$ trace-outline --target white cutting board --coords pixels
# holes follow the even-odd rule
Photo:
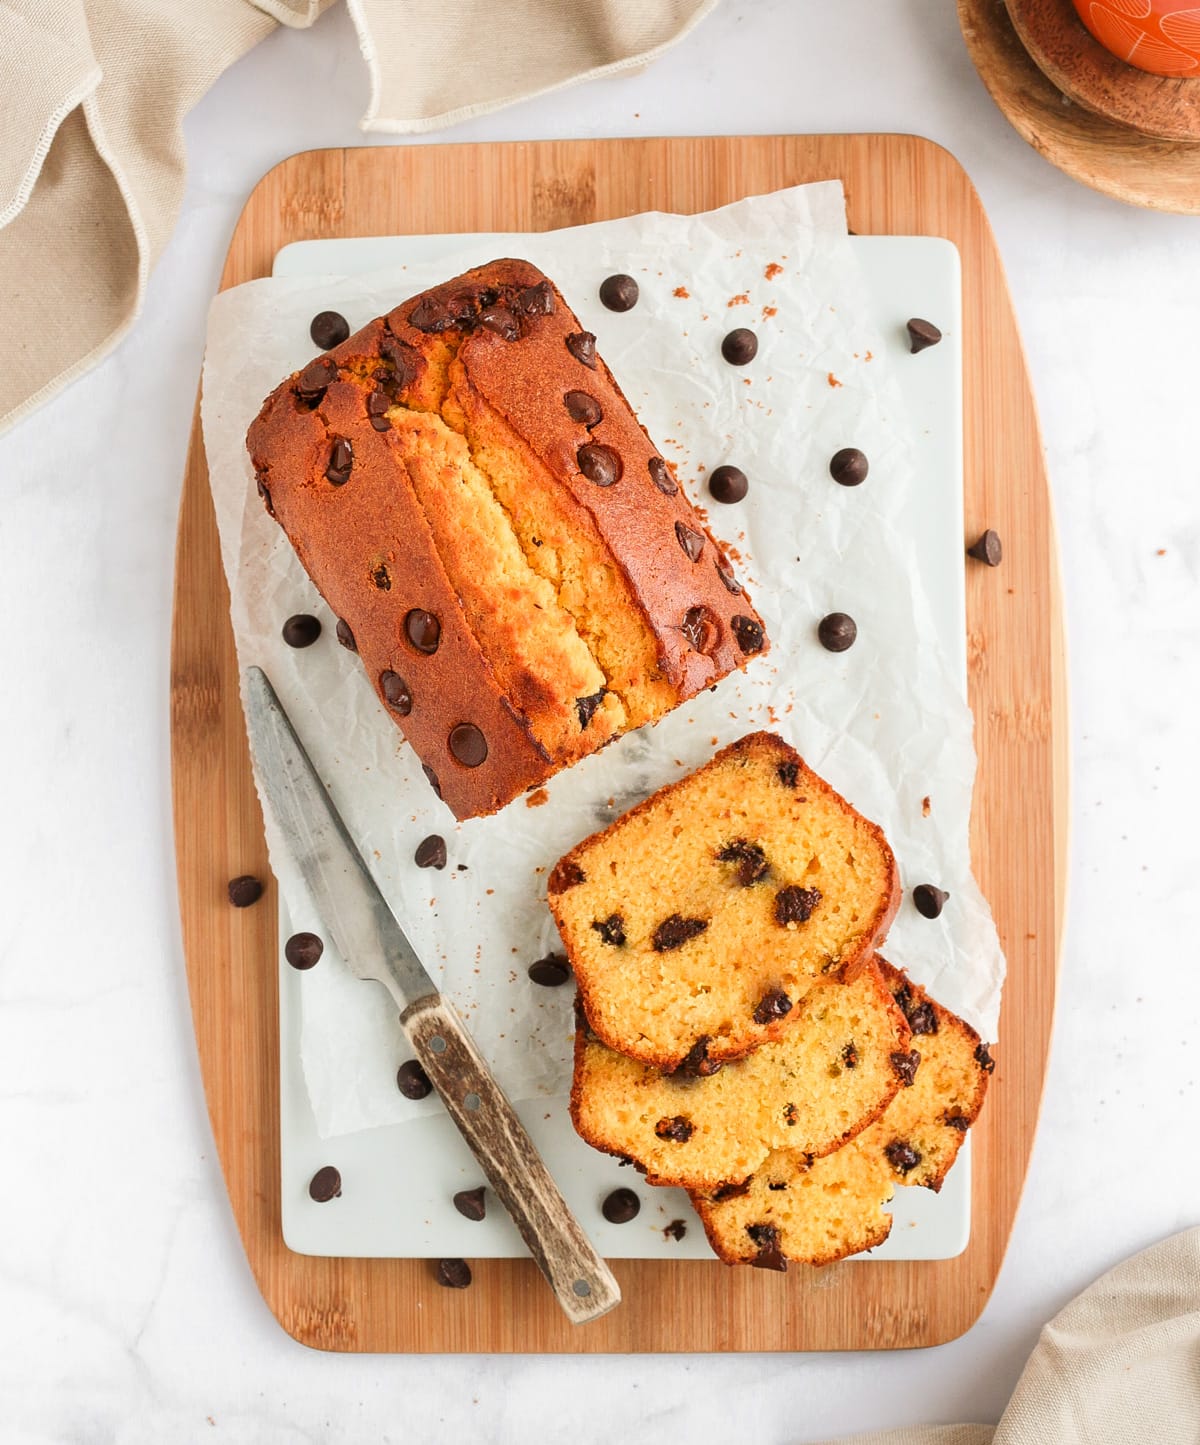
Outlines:
[[[298,1253],[337,1257],[508,1257],[527,1253],[513,1224],[490,1194],[487,1218],[479,1223],[464,1219],[452,1207],[452,1194],[486,1181],[448,1118],[432,1117],[323,1140],[318,1136],[300,1061],[300,975],[279,956],[282,1221],[285,1244]],[[852,237],[872,297],[875,323],[885,340],[914,425],[914,485],[904,517],[907,542],[930,599],[938,640],[966,695],[966,632],[963,547],[961,280],[958,252],[950,242],[933,237]],[[713,1258],[702,1230],[683,1191],[652,1188],[633,1170],[583,1144],[570,1126],[566,1096],[522,1102],[516,1109],[586,1231],[608,1258]],[[478,249],[475,265],[517,251],[507,235],[344,238],[293,243],[276,254],[274,276],[353,275],[434,259],[447,250]],[[966,1248],[970,1230],[970,1151],[968,1138],[940,1194],[900,1187],[890,1208],[895,1220],[889,1241],[861,1260],[953,1258]],[[900,364],[908,349],[904,322],[910,316],[926,316],[941,326],[945,339],[913,365]],[[629,1224],[611,1225],[599,1211],[605,1195],[618,1186],[632,1187],[642,1200],[641,1214]],[[343,1179],[343,1196],[324,1205],[311,1201],[307,1185],[317,1168],[336,1165]],[[677,1219],[687,1224],[682,1240],[664,1236],[664,1227]],[[293,931],[282,908],[278,934],[282,945]],[[338,310],[336,292],[324,304]]]

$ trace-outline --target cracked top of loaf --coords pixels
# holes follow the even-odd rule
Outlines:
[[[636,417],[585,331],[552,284],[528,262],[501,259],[412,297],[282,383],[266,401],[247,438],[260,493],[339,621],[338,636],[359,653],[378,695],[416,750],[431,783],[459,819],[489,813],[626,730],[651,722],[767,649],[763,626],[728,562]]]

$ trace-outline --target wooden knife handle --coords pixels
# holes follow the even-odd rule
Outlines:
[[[619,1285],[573,1215],[509,1101],[500,1088],[451,1003],[438,994],[414,1001],[400,1017],[416,1054],[455,1123],[483,1169],[492,1188],[513,1219],[532,1256],[550,1284],[565,1313],[576,1325],[600,1317],[620,1302]]]

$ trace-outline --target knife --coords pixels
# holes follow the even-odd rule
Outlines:
[[[619,1285],[573,1215],[506,1096],[502,1092],[452,1003],[442,996],[380,892],[318,776],[268,678],[259,667],[249,667],[245,676],[249,738],[259,780],[289,852],[301,871],[325,927],[351,971],[359,978],[384,984],[400,1010],[400,1021],[416,1056],[572,1323],[583,1323],[603,1315],[621,1301]]]

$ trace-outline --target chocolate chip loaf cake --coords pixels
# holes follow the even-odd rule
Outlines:
[[[725,1261],[785,1270],[788,1260],[822,1265],[877,1246],[888,1237],[892,1220],[885,1208],[898,1184],[939,1189],[981,1107],[994,1062],[974,1030],[881,960],[886,982],[912,1030],[912,1064],[908,1079],[877,1120],[837,1152],[815,1160],[796,1150],[774,1151],[748,1181],[692,1198],[714,1251]]]
[[[805,766],[798,754],[777,736],[760,731],[726,748],[700,770],[658,792],[559,860],[548,882],[548,900],[571,961],[588,1026],[607,1047],[663,1070],[686,1065],[695,1072],[742,1056],[786,1033],[801,999],[821,980],[851,981],[865,966],[895,913],[900,894],[895,861],[883,834]]]
[[[783,1037],[726,1066],[669,1075],[610,1050],[581,1025],[577,1033],[571,1113],[578,1134],[595,1147],[635,1162],[652,1184],[678,1186],[705,1193],[747,1179],[774,1150],[790,1149],[812,1159],[835,1151],[881,1115],[913,1068],[910,1027],[874,960],[852,984],[826,983],[812,989],[797,1007],[796,1018]]]
[[[721,553],[580,325],[553,285],[529,262],[500,259],[412,298],[313,361],[271,393],[247,436],[260,494],[338,619],[338,638],[359,654],[377,694],[417,751],[430,782],[459,819],[488,813],[627,730],[651,722],[767,649],[763,625]]]

